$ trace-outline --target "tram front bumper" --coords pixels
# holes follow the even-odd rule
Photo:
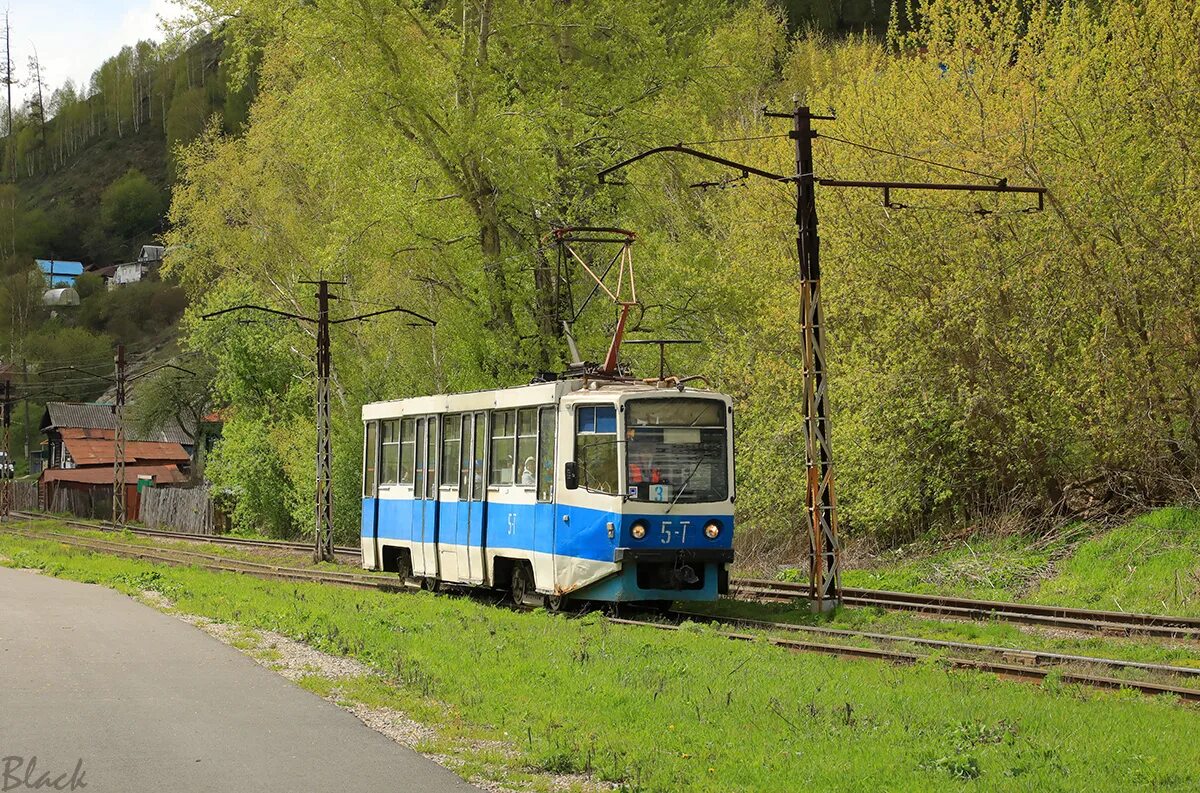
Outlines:
[[[713,600],[728,591],[728,573],[725,565],[734,559],[733,549],[643,549],[621,548],[615,551],[614,561],[621,565],[621,570],[613,576],[584,589],[577,596],[599,600],[629,601],[650,600]]]

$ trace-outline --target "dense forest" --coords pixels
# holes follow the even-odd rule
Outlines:
[[[337,505],[340,540],[356,534],[362,402],[404,395],[525,383],[535,372],[562,368],[568,350],[553,317],[555,252],[545,236],[555,224],[634,228],[642,311],[634,334],[701,338],[703,346],[671,352],[672,370],[705,374],[737,400],[739,507],[743,541],[775,546],[795,537],[804,491],[793,196],[788,188],[692,161],[664,158],[638,163],[615,184],[599,185],[595,172],[646,147],[681,142],[781,173],[795,168],[785,126],[761,113],[802,101],[837,118],[818,126],[816,171],[825,178],[966,181],[1001,177],[1051,190],[1041,213],[1022,197],[907,192],[883,206],[877,193],[818,187],[840,508],[845,532],[891,541],[1016,513],[1024,521],[1111,512],[1196,496],[1200,435],[1200,278],[1194,197],[1200,124],[1200,21],[1184,0],[1121,0],[1108,4],[950,0],[895,3],[658,2],[569,4],[499,0],[423,4],[338,0],[281,10],[268,0],[208,0],[191,24],[209,32],[198,72],[176,53],[169,79],[134,47],[45,138],[24,117],[17,169],[50,172],[99,125],[109,137],[154,133],[172,145],[168,272],[193,299],[183,323],[184,344],[207,364],[206,376],[163,391],[195,391],[225,409],[226,428],[207,470],[215,485],[237,495],[237,522],[284,536],[308,526],[313,495],[312,336],[290,321],[201,323],[200,313],[246,301],[304,313],[313,307],[311,278],[336,277],[343,316],[397,303],[438,319],[434,330],[413,329],[393,317],[338,328],[334,336]],[[576,330],[587,357],[601,356],[616,317],[602,309],[582,318]],[[658,368],[650,352],[628,352],[641,372]]]

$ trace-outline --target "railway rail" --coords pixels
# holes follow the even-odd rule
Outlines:
[[[122,527],[107,521],[87,521],[34,512],[12,511],[11,516],[26,519],[52,519],[81,528],[115,532],[127,532],[142,536],[184,540],[218,545],[237,546],[259,548],[273,548],[281,550],[310,553],[315,549],[313,543],[281,540],[268,540],[239,537],[227,535],[206,535],[147,528],[127,525]],[[342,561],[357,563],[361,560],[361,552],[359,548],[344,546],[334,546],[335,557]]]
[[[1068,664],[1186,677],[1200,676],[1200,669],[1001,647],[900,636],[746,620],[725,620],[677,611],[677,616],[692,620],[703,619],[725,625],[738,624],[770,630],[785,630],[846,639],[863,639],[880,642],[901,643],[996,655],[1000,660],[960,657],[939,657],[940,662],[950,667],[992,673],[1004,678],[1038,682],[1055,673],[1062,682],[1108,689],[1128,688],[1148,695],[1169,694],[1187,702],[1200,702],[1200,690],[1164,682],[1114,677],[1064,668]],[[272,580],[316,582],[393,592],[409,589],[391,577],[356,572],[298,568],[269,563],[247,561],[175,547],[147,546],[51,531],[25,529],[9,523],[0,530],[33,539],[47,539],[91,551],[175,565],[188,565],[216,571],[235,572]],[[723,630],[715,635],[738,641],[764,640],[787,650],[819,653],[848,658],[863,658],[910,664],[929,658],[928,654],[909,651],[824,642]],[[680,625],[646,620],[612,617],[611,622],[670,630]],[[87,528],[95,528],[94,524],[77,522]],[[1052,669],[1033,664],[1052,663]]]
[[[843,588],[843,601],[846,605],[904,611],[971,620],[997,620],[1108,635],[1127,635],[1136,634],[1172,638],[1200,638],[1200,618],[1084,609],[1034,604],[982,600],[949,596],[852,588]],[[742,578],[730,581],[730,597],[771,602],[790,602],[807,599],[807,584]]]

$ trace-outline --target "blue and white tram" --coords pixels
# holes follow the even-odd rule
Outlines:
[[[498,390],[411,398],[364,405],[365,432],[362,543],[364,568],[395,571],[412,584],[488,587],[511,590],[516,601],[558,608],[566,598],[601,601],[713,600],[728,587],[727,565],[733,560],[733,480],[732,407],[730,397],[699,389],[578,378]]]

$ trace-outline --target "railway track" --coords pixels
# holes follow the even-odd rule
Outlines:
[[[841,629],[740,618],[719,617],[693,612],[676,610],[669,613],[678,619],[727,625],[741,625],[747,627],[853,640],[867,640],[892,644],[905,644],[942,650],[990,654],[1007,661],[1038,666],[1049,665],[1078,664],[1120,670],[1137,670],[1186,677],[1200,677],[1200,667],[1176,666],[1029,649],[924,638],[903,635]]]
[[[915,612],[932,616],[975,621],[996,620],[1103,635],[1143,635],[1163,638],[1200,639],[1200,618],[1083,609],[868,589],[843,588],[845,605]],[[69,525],[90,530],[125,531],[142,536],[250,548],[272,548],[308,554],[313,548],[309,543],[275,540],[261,540],[228,536],[199,535],[136,527],[119,528],[111,523],[70,519],[30,512],[12,512],[12,516],[29,519],[53,517]],[[807,584],[747,578],[733,578],[730,583],[730,597],[771,602],[793,602],[807,598]],[[335,556],[341,561],[356,564],[361,561],[361,551],[355,547],[334,547]]]
[[[741,620],[731,621],[680,612],[687,619],[705,619],[725,625],[738,624],[772,630],[785,630],[848,639],[861,639],[998,655],[1000,660],[941,656],[939,662],[953,668],[992,673],[1004,678],[1038,682],[1055,673],[1063,682],[1108,689],[1128,688],[1148,695],[1169,694],[1188,702],[1200,702],[1200,690],[1163,682],[1113,677],[1063,668],[1069,664],[1188,677],[1200,676],[1198,669],[1086,656],[1073,656],[1026,649],[976,645],[899,636]],[[29,530],[8,523],[0,530],[32,539],[48,539],[90,551],[174,565],[194,566],[209,570],[240,573],[270,580],[314,582],[393,592],[409,589],[396,579],[363,573],[297,568],[272,563],[243,561],[187,549],[146,546],[43,530]],[[928,654],[901,650],[858,646],[721,630],[716,635],[739,641],[765,640],[784,649],[832,655],[847,658],[863,658],[910,664],[929,658]],[[611,622],[671,630],[680,627],[676,624],[612,617]],[[1034,664],[1054,664],[1050,669]]]
[[[96,530],[116,532],[127,532],[141,536],[174,539],[219,545],[259,548],[268,548],[305,553],[310,553],[315,549],[312,543],[278,540],[263,540],[224,535],[203,535],[131,526],[119,527],[111,522],[101,521],[88,521],[61,517],[42,513],[12,511],[11,516],[26,519],[54,519],[65,524],[89,530]],[[334,546],[334,554],[339,560],[358,564],[362,558],[360,548],[344,546]]]
[[[1200,702],[1200,690],[1151,681],[1118,678],[1073,671],[1057,666],[1051,669],[984,659],[940,656],[939,662],[951,668],[991,673],[1003,678],[1023,681],[1040,682],[1054,674],[1061,682],[1106,689],[1132,689],[1147,695],[1171,694],[1187,702]],[[921,653],[818,642],[772,636],[766,636],[765,640],[773,645],[800,652],[812,652],[845,658],[882,660],[894,663],[915,664],[932,657]],[[667,630],[677,630],[681,626],[647,621],[613,618],[613,623],[646,626]],[[738,641],[759,641],[765,638],[757,634],[717,631],[716,635]],[[1112,661],[1116,659],[1090,659]]]
[[[843,601],[846,605],[904,611],[976,621],[996,620],[1109,635],[1145,635],[1170,638],[1200,638],[1200,619],[1196,618],[1138,613],[1095,610],[1033,604],[981,600],[948,596],[852,588],[843,588]],[[730,580],[730,597],[773,602],[792,602],[807,598],[807,584],[742,578]]]

